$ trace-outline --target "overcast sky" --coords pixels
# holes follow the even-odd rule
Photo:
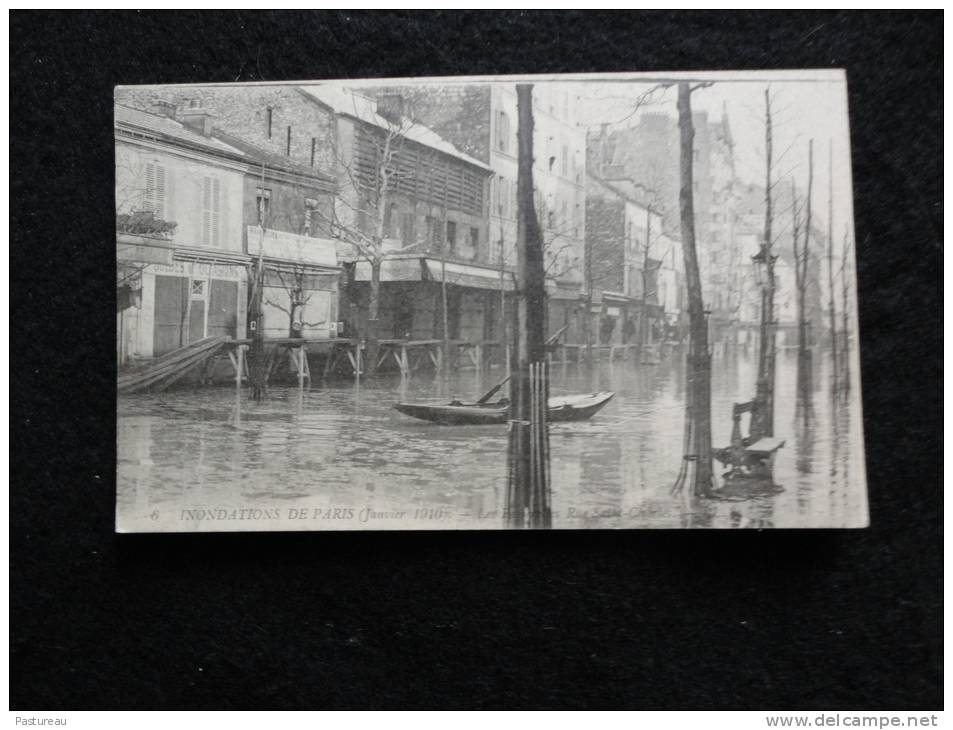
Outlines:
[[[775,178],[793,176],[802,195],[806,191],[808,172],[808,140],[814,138],[814,188],[812,208],[819,229],[826,229],[828,210],[828,144],[832,147],[833,165],[834,237],[841,242],[846,224],[853,242],[852,198],[846,82],[844,74],[835,69],[776,71],[637,73],[506,76],[488,77],[444,77],[330,82],[358,88],[365,84],[408,83],[442,85],[471,82],[500,84],[531,83],[535,85],[554,84],[565,88],[576,101],[582,124],[597,128],[602,122],[624,127],[637,123],[639,113],[662,112],[676,118],[677,91],[673,85],[633,114],[632,110],[648,88],[685,79],[712,84],[692,93],[693,110],[706,110],[712,118],[720,119],[723,107],[727,112],[735,143],[736,171],[741,181],[764,184],[764,90],[769,87],[773,102]]]
[[[852,221],[852,205],[846,85],[840,73],[810,71],[793,73],[745,74],[737,80],[729,80],[730,76],[710,74],[713,85],[695,91],[692,95],[693,110],[708,112],[711,118],[720,119],[725,108],[735,142],[737,176],[744,182],[764,183],[765,163],[764,90],[769,87],[773,106],[775,176],[793,176],[802,194],[806,191],[808,172],[808,140],[814,138],[814,216],[826,226],[828,205],[828,144],[832,148],[835,240],[841,240],[845,225]],[[677,90],[673,87],[655,94],[632,115],[639,99],[657,84],[645,81],[627,82],[622,78],[574,85],[587,124],[606,122],[622,127],[636,124],[641,113],[660,112],[676,117]],[[814,74],[815,80],[805,81]]]

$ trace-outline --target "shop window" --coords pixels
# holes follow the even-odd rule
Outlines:
[[[305,201],[305,211],[304,234],[308,236],[314,235],[317,230],[317,211],[318,203],[316,199],[307,198]]]
[[[510,126],[508,114],[499,110],[497,120],[497,145],[499,150],[503,152],[509,152],[509,146]]]
[[[256,200],[258,212],[258,219],[259,225],[263,225],[267,220],[267,218],[270,208],[271,189],[264,188],[256,188]]]
[[[413,212],[408,212],[403,214],[402,219],[402,239],[405,246],[411,245],[415,239],[415,216]]]
[[[457,224],[453,221],[447,221],[446,226],[446,238],[447,250],[450,254],[454,254],[456,251],[457,237]]]

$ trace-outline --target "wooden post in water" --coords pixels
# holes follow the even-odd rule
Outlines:
[[[518,122],[518,293],[514,334],[515,343],[511,363],[507,493],[506,498],[506,525],[513,528],[552,528],[551,498],[549,480],[549,447],[547,418],[548,390],[548,371],[545,348],[545,312],[546,300],[542,234],[535,209],[533,193],[533,137],[532,84],[517,84]]]

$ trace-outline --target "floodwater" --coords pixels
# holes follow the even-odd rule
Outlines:
[[[499,372],[462,371],[445,380],[427,372],[407,379],[386,375],[374,382],[338,380],[302,388],[271,385],[268,401],[256,404],[234,387],[210,387],[119,397],[117,526],[122,531],[205,531],[355,529],[500,529],[505,491],[506,426],[444,427],[409,418],[390,408],[396,400],[475,398],[499,380]],[[684,357],[677,349],[655,366],[628,362],[602,363],[592,369],[554,364],[551,370],[551,394],[613,390],[616,397],[590,421],[551,425],[553,520],[556,528],[614,528],[853,527],[866,525],[867,509],[861,422],[856,381],[846,404],[830,397],[827,352],[816,351],[810,421],[805,425],[795,398],[796,352],[779,352],[774,436],[786,440],[775,465],[776,489],[709,499],[693,499],[687,491],[672,493],[682,459],[685,384]],[[750,400],[754,395],[755,357],[744,352],[716,355],[713,361],[713,445],[729,444],[732,403]]]

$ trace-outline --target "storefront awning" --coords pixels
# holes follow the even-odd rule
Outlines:
[[[380,280],[384,282],[409,281],[422,281],[422,275],[420,259],[414,256],[414,258],[386,259],[381,263]],[[361,282],[369,282],[371,278],[371,264],[365,260],[355,261],[354,280]]]
[[[546,284],[546,291],[550,299],[563,300],[565,301],[578,300],[584,297],[581,283],[571,283],[559,282],[551,279],[547,279]]]
[[[502,277],[500,270],[487,267],[451,262],[443,262],[437,259],[425,258],[421,260],[425,273],[425,279],[440,282],[444,281],[444,275],[448,284],[468,287],[494,290],[513,291],[515,287],[515,280],[512,272],[503,272]]]
[[[511,272],[505,272],[502,280],[498,269],[454,262],[442,262],[437,259],[421,257],[386,259],[381,263],[380,280],[384,282],[426,281],[443,282],[445,273],[447,284],[465,287],[500,291],[502,285],[503,291],[511,291],[515,289],[514,278]],[[367,261],[358,261],[355,265],[354,280],[363,282],[370,281],[371,267]]]

